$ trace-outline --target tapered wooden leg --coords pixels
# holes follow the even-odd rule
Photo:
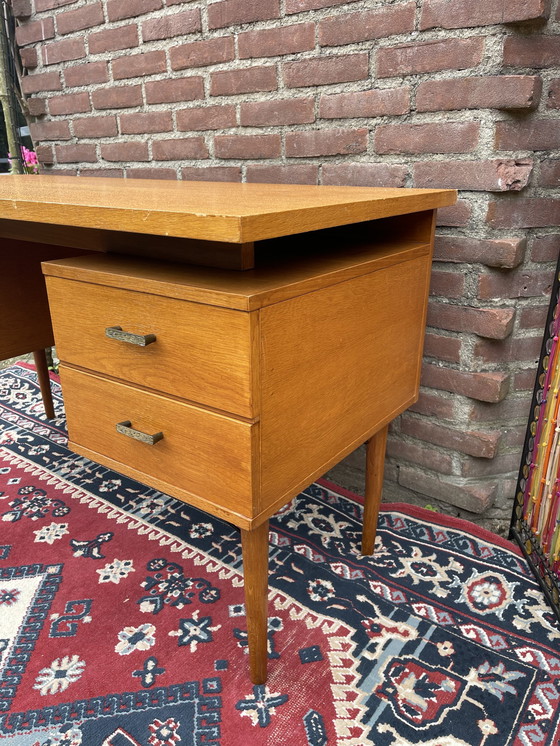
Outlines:
[[[363,555],[373,555],[378,516],[381,500],[388,426],[386,426],[367,441],[366,460],[366,481],[364,505],[364,515],[361,551]]]
[[[267,677],[267,660],[268,654],[267,645],[268,591],[268,578],[269,524],[268,520],[253,530],[241,530],[246,613],[251,679],[254,684],[264,684]]]
[[[34,361],[38,376],[38,380],[44,406],[46,417],[49,419],[53,419],[55,415],[54,411],[54,407],[46,354],[46,351],[43,349],[33,352]]]

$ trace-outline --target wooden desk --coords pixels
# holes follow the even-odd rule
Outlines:
[[[387,424],[417,399],[436,208],[456,201],[452,191],[169,182],[26,176],[0,180],[0,235],[4,237],[2,256],[17,251],[16,238],[29,242],[19,250],[44,264],[72,450],[229,521],[241,529],[251,673],[255,684],[266,680],[268,519],[274,512],[358,446],[368,440],[363,553],[372,553],[381,491]],[[78,258],[51,259],[74,248],[95,252]],[[18,321],[22,330],[31,326],[32,317]]]

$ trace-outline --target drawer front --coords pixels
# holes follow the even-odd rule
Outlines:
[[[58,355],[62,361],[208,406],[250,418],[254,416],[251,387],[251,314],[159,296],[52,277],[47,277],[47,287]],[[155,335],[155,341],[145,346],[106,336],[106,330],[116,327],[137,336]]]
[[[253,425],[130,386],[66,367],[61,365],[61,379],[71,446],[100,462],[129,474],[162,490],[161,484],[178,488],[176,496],[223,517],[230,511],[250,517],[252,509],[252,450],[258,425]],[[128,421],[129,427],[150,435],[162,433],[163,437],[153,445],[118,432],[116,425]],[[214,512],[213,504],[220,509]]]

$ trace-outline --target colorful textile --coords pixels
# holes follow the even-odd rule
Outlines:
[[[560,743],[560,631],[525,562],[512,544],[472,525],[408,506],[388,504],[380,516],[375,556],[366,559],[359,554],[361,508],[359,499],[327,483],[312,485],[273,518],[270,532],[269,677],[266,685],[255,686],[249,681],[240,546],[236,528],[67,451],[61,395],[55,382],[57,420],[45,421],[33,369],[16,365],[0,375],[0,741],[19,746],[361,746],[460,746],[549,745]]]

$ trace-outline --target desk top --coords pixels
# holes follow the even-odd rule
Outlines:
[[[453,204],[457,196],[455,190],[412,189],[272,184],[138,180],[72,176],[12,175],[0,179],[0,221],[8,220],[217,241],[239,244],[436,208]]]

